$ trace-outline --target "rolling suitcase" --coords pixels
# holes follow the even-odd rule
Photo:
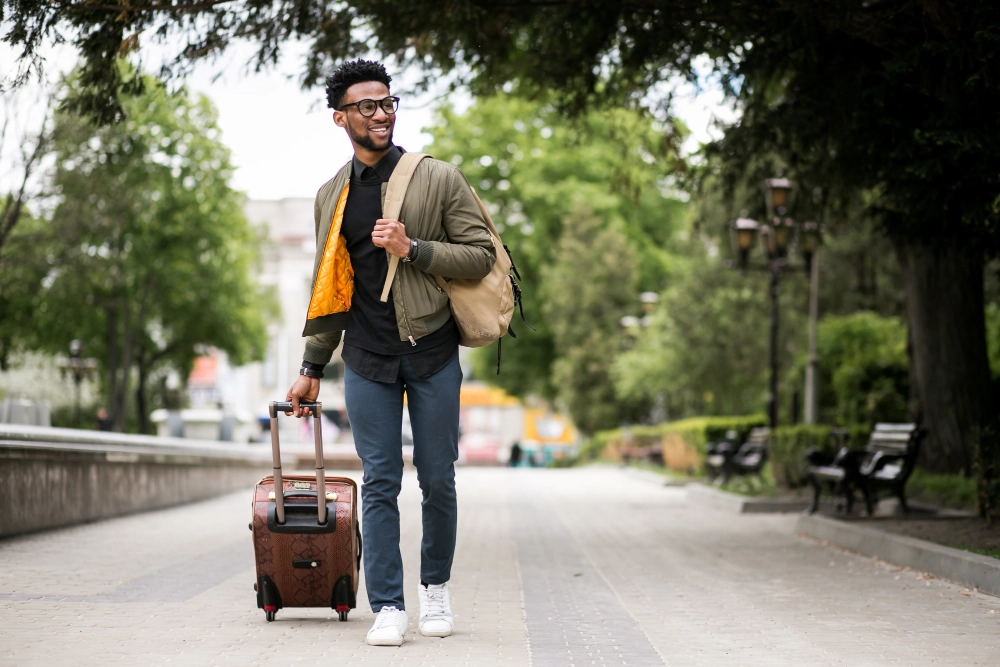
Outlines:
[[[252,528],[257,578],[255,586],[258,607],[264,610],[267,622],[273,621],[278,610],[284,607],[329,607],[338,611],[340,621],[346,621],[349,610],[355,608],[362,549],[357,510],[357,485],[351,478],[325,476],[320,418],[313,417],[315,441],[316,475],[282,475],[277,414],[291,409],[290,402],[272,402],[270,406],[271,438],[274,473],[261,480],[254,490]],[[312,408],[313,415],[320,415],[321,403],[301,402],[301,406]]]

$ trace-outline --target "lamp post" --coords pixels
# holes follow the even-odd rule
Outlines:
[[[770,224],[762,225],[751,219],[742,217],[731,223],[731,234],[740,269],[745,272],[749,264],[749,255],[758,236],[767,261],[769,277],[770,318],[769,343],[769,379],[767,405],[769,424],[772,429],[778,426],[779,346],[779,285],[797,227],[788,213],[791,203],[793,187],[791,182],[783,177],[765,180],[765,198]],[[810,307],[810,355],[807,370],[806,409],[806,423],[815,423],[816,377],[815,320],[818,307],[818,266],[819,226],[815,223],[805,223],[799,227],[799,244],[807,269],[812,275]]]
[[[811,425],[816,424],[818,416],[818,369],[817,336],[819,280],[819,266],[818,253],[821,240],[820,226],[814,222],[807,222],[802,225],[800,237],[800,246],[807,270],[810,275],[809,334],[809,345],[806,369],[804,422]]]
[[[778,427],[778,383],[779,367],[778,358],[779,336],[779,284],[790,238],[788,225],[782,224],[770,228],[766,226],[761,230],[761,240],[768,258],[770,311],[769,356],[770,375],[767,402],[767,410],[770,428]]]
[[[69,347],[70,355],[67,359],[61,359],[57,362],[64,379],[68,372],[74,383],[75,390],[74,399],[74,414],[73,421],[74,427],[78,427],[80,419],[80,402],[81,384],[84,379],[90,379],[97,367],[96,359],[82,359],[82,343],[78,340],[72,340]]]

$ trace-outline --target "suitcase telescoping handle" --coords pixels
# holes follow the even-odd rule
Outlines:
[[[275,506],[276,519],[279,524],[284,524],[285,520],[283,487],[277,417],[279,412],[292,411],[292,403],[285,401],[270,403],[269,410],[271,433]],[[318,524],[325,524],[327,520],[327,515],[325,485],[325,467],[323,453],[323,446],[320,414],[323,403],[299,401],[299,406],[311,409],[313,416],[313,426],[315,445],[316,477],[317,490]]]

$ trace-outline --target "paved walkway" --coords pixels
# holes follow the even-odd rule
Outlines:
[[[91,665],[387,665],[556,667],[591,665],[999,665],[1000,656],[1000,599],[793,536],[792,516],[736,516],[688,504],[684,489],[662,487],[614,468],[577,470],[462,469],[459,475],[461,519],[453,583],[457,633],[441,641],[416,634],[414,612],[407,643],[402,648],[373,648],[363,644],[372,616],[363,597],[347,623],[338,623],[330,610],[283,609],[269,625],[255,606],[251,546],[246,526],[250,512],[249,491],[202,503],[0,542],[0,665],[86,666]],[[419,544],[419,494],[413,474],[407,474],[402,498],[404,554],[408,586],[415,585]]]

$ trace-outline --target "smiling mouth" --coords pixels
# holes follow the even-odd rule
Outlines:
[[[381,136],[387,135],[390,130],[390,126],[386,126],[372,127],[369,128],[369,132]]]

